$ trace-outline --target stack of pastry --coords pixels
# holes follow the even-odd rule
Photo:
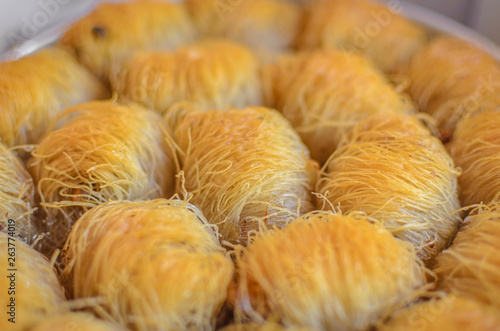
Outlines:
[[[0,300],[11,314],[0,319],[1,330],[299,330],[500,329],[498,316],[500,283],[498,254],[500,179],[500,66],[493,56],[460,38],[428,33],[426,28],[399,15],[402,6],[362,0],[312,0],[304,3],[281,0],[189,0],[183,1],[138,0],[97,6],[91,13],[71,25],[56,44],[19,59],[0,63],[0,246],[4,270],[13,269],[2,281],[4,285]]]

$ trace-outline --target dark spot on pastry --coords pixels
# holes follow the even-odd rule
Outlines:
[[[451,141],[452,139],[453,134],[451,130],[443,130],[440,134],[438,138],[440,139],[443,144],[445,144]]]
[[[74,54],[76,58],[80,58],[80,56],[81,52],[79,47],[74,47],[73,50]]]
[[[92,34],[93,34],[95,38],[99,39],[104,38],[107,34],[107,32],[105,28],[101,26],[94,26],[92,29]]]

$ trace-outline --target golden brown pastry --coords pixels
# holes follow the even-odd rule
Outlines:
[[[359,122],[348,132],[347,136],[346,143],[356,141],[356,142],[371,141],[382,139],[395,139],[402,136],[412,135],[431,136],[435,130],[432,121],[426,114],[418,113],[412,115],[393,113],[395,114],[387,114],[381,113],[367,117]]]
[[[493,308],[470,299],[451,295],[440,299],[435,299],[410,306],[395,313],[385,325],[380,326],[377,330],[384,331],[452,331],[458,330],[469,331],[483,330],[484,331],[496,331],[500,330],[500,319],[498,315],[498,311]]]
[[[78,60],[101,78],[107,80],[115,75],[124,61],[136,52],[142,50],[166,50],[173,49],[183,44],[193,41],[197,36],[196,29],[183,3],[174,3],[156,0],[135,0],[121,3],[102,3],[89,14],[72,25],[62,37],[59,43],[73,51]]]
[[[224,1],[202,0],[186,0],[186,5],[192,17],[202,36],[214,38],[225,38],[244,43],[254,48],[278,51],[287,49],[293,42],[298,32],[301,16],[301,12],[299,6],[289,1],[281,0],[250,0]]]
[[[103,204],[91,210],[76,222],[66,244],[63,259],[65,266],[63,273],[74,298],[95,298],[97,305],[92,309],[97,315],[110,318],[128,329],[137,330],[210,330],[214,328],[215,318],[227,295],[227,289],[233,274],[234,265],[218,242],[218,234],[215,228],[210,226],[201,213],[191,205],[181,201],[158,199],[157,200],[137,202],[114,201]]]
[[[380,113],[388,114],[412,112],[413,107],[409,101],[395,90],[378,70],[374,68],[370,62],[361,56],[347,52],[335,51],[317,51],[283,58],[276,64],[267,66],[263,71],[263,84],[266,100],[266,105],[280,110],[283,114],[292,124],[310,150],[313,158],[323,164],[345,138],[346,134],[351,127],[359,121],[373,114]]]
[[[445,142],[451,139],[456,126],[462,117],[469,116],[478,112],[500,110],[500,67],[496,59],[484,51],[469,43],[456,37],[442,36],[432,41],[418,52],[412,62],[407,73],[409,85],[408,91],[413,99],[417,102],[420,109],[430,114],[436,119],[440,132],[440,139]]]
[[[414,248],[395,238],[379,223],[360,215],[343,216],[327,212],[312,212],[291,223],[283,229],[258,233],[243,252],[239,265],[240,275],[237,304],[237,309],[250,318],[279,317],[285,326],[304,327],[320,330],[365,330],[397,306],[416,298],[424,286],[426,272],[422,262],[418,259]]]
[[[356,211],[362,212],[382,222],[395,236],[411,243],[418,248],[420,257],[428,264],[432,264],[434,258],[440,251],[448,246],[450,240],[457,230],[460,219],[460,213],[455,213],[459,208],[457,178],[459,173],[441,142],[427,131],[427,134],[406,133],[400,131],[403,125],[395,125],[396,129],[391,130],[374,124],[378,118],[382,123],[385,121],[381,115],[361,122],[357,125],[362,128],[373,128],[365,131],[359,128],[354,129],[358,134],[347,144],[336,151],[321,173],[316,189],[322,196],[318,201],[318,207],[324,209],[338,209],[345,213]],[[400,122],[409,121],[410,117],[403,117]],[[415,127],[419,124],[418,120],[414,118]]]
[[[231,324],[219,330],[222,331],[315,331],[315,329],[310,328],[290,327],[286,327],[276,323],[267,321],[262,324],[254,323]]]
[[[63,49],[55,47],[50,47],[15,61],[0,63],[0,140],[9,147],[26,144],[37,144],[49,125],[59,112],[68,107],[87,101],[105,98],[108,93],[102,84],[85,69],[79,65],[75,59]]]
[[[500,137],[498,133],[500,122],[500,112],[485,112],[475,116],[471,116],[462,120],[459,124],[454,134],[454,138],[448,147],[455,162],[462,170],[461,176],[459,178],[459,183],[461,191],[460,197],[463,206],[481,203],[488,203],[492,201],[497,201],[500,197],[500,170],[498,166],[500,159]]]
[[[65,240],[73,223],[87,210],[109,200],[135,200],[168,196],[173,195],[174,177],[174,168],[172,156],[165,139],[160,116],[153,111],[136,105],[125,106],[111,101],[82,104],[66,111],[64,119],[64,126],[48,135],[34,151],[28,167],[34,179],[37,191],[46,217],[43,230],[47,234],[46,239],[48,248],[59,247]]]
[[[453,293],[470,297],[483,302],[494,305],[498,309],[500,305],[500,257],[498,253],[500,246],[498,239],[500,235],[500,203],[493,203],[488,205],[481,205],[472,210],[469,215],[464,221],[464,225],[456,235],[450,248],[444,251],[438,256],[435,271],[441,280],[441,287]]]
[[[25,330],[28,331],[46,331],[65,330],[72,331],[70,330],[79,331],[126,331],[118,325],[110,323],[106,321],[97,319],[94,315],[87,313],[80,313],[68,312],[68,313],[41,319],[36,322],[30,327]]]
[[[280,227],[285,226],[290,217],[312,210],[312,199],[311,194],[316,167],[316,163],[310,160],[308,151],[285,118],[275,110],[257,107],[251,108],[204,111],[192,111],[182,115],[173,129],[173,137],[179,147],[180,160],[185,180],[183,187],[192,198],[190,202],[200,208],[211,223],[218,224],[223,239],[233,243],[246,244],[249,231],[259,229],[261,224]]]
[[[9,225],[24,242],[31,244],[34,240],[37,233],[36,226],[32,220],[32,216],[35,207],[34,188],[33,180],[25,168],[21,160],[16,157],[13,152],[0,143],[0,229],[4,231],[8,231]]]
[[[358,52],[372,59],[376,66],[385,72],[394,73],[405,67],[413,55],[426,42],[426,34],[423,28],[399,15],[400,8],[391,4],[387,6],[371,0],[316,0],[306,5],[304,22],[304,26],[298,38],[298,49],[330,48]]]
[[[0,330],[23,330],[31,323],[38,318],[57,315],[65,311],[64,300],[64,294],[53,267],[46,258],[29,246],[20,241],[9,236],[5,233],[0,232],[0,265],[2,269],[2,277],[0,277],[0,303],[3,310],[0,326]]]
[[[175,103],[185,101],[195,104],[202,109],[220,109],[230,106],[238,107],[257,106],[262,105],[262,92],[259,75],[259,64],[257,59],[248,48],[228,41],[214,41],[205,41],[181,48],[172,52],[159,52],[138,54],[124,67],[123,74],[115,83],[115,88],[122,99],[137,102],[162,113]]]

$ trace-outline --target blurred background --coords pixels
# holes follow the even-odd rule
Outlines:
[[[500,0],[412,0],[414,1],[407,1],[435,11],[446,16],[475,30],[487,37],[496,43],[500,44]]]
[[[29,39],[36,38],[43,38],[44,34],[50,36],[51,32],[86,14],[100,1],[94,0],[0,0],[0,54],[5,52],[14,46],[18,45]],[[500,0],[385,0],[389,2],[401,4],[404,10],[410,10],[416,5],[426,8],[443,15],[477,31],[496,43],[500,45]],[[109,0],[114,3],[121,0]]]

